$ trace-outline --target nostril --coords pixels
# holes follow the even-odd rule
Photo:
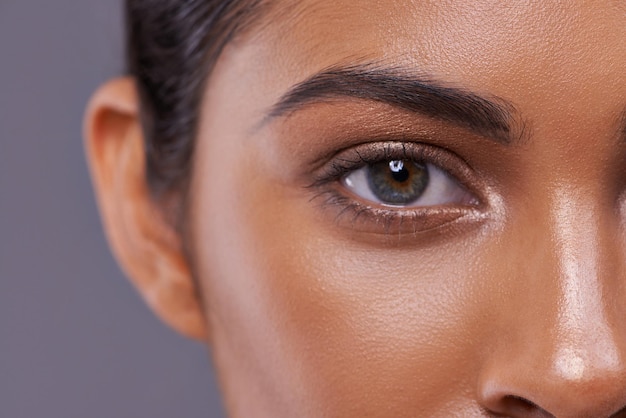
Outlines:
[[[626,408],[624,408],[619,411],[613,414],[610,418],[626,418]]]
[[[500,402],[500,408],[507,416],[518,417],[548,418],[554,418],[554,416],[529,400],[519,396],[511,395],[505,395]],[[495,411],[493,412],[500,413],[499,411]]]

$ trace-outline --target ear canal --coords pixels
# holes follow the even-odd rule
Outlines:
[[[137,97],[132,79],[124,78],[106,84],[93,96],[85,119],[85,137],[87,156],[106,234],[113,252],[123,270],[155,313],[166,323],[181,333],[190,337],[203,340],[207,339],[207,331],[199,296],[199,291],[194,284],[183,249],[181,238],[150,193],[145,173],[146,165],[142,131],[139,123]]]

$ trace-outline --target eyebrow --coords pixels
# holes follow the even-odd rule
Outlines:
[[[429,77],[412,75],[409,71],[398,68],[383,68],[364,65],[331,68],[316,74],[291,88],[270,110],[261,125],[275,118],[288,115],[300,110],[307,105],[343,98],[354,98],[380,102],[468,129],[502,144],[510,144],[520,139],[524,130],[514,106],[505,100],[495,97],[484,97],[462,88],[448,86]]]

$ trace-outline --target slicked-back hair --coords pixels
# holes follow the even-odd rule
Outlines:
[[[189,179],[200,108],[205,83],[225,46],[250,23],[259,10],[262,0],[127,0],[125,5],[127,34],[127,72],[136,79],[141,109],[141,120],[145,139],[146,161],[146,174],[151,190],[156,197],[186,187]]]

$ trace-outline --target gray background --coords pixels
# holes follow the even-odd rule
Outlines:
[[[122,29],[121,2],[117,0],[0,0],[0,418],[109,418],[114,417],[153,418],[221,417],[219,401],[205,347],[179,337],[159,323],[145,307],[115,265],[102,235],[83,156],[81,140],[81,122],[83,109],[91,93],[101,81],[122,72]]]

